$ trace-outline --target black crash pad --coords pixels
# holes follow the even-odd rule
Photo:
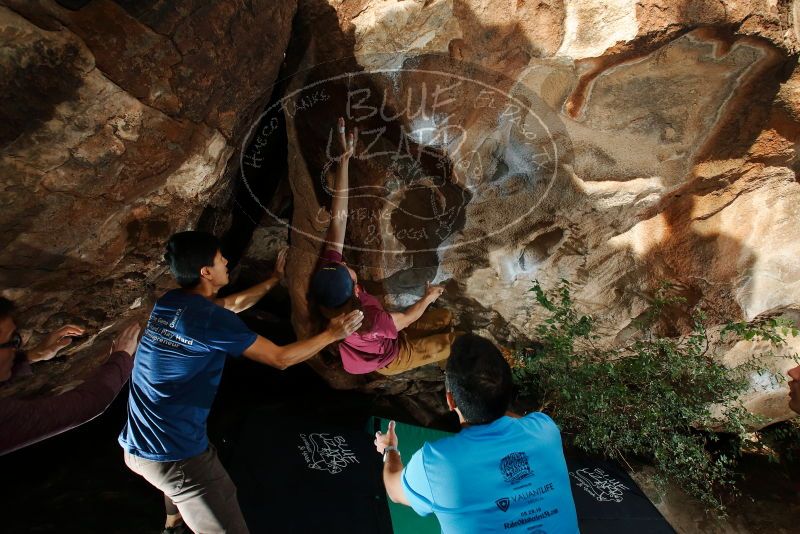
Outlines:
[[[229,472],[237,487],[240,505],[252,533],[310,533],[315,532],[360,534],[387,534],[393,532],[381,476],[382,462],[367,432],[368,417],[327,415],[318,417],[289,415],[283,408],[255,410],[246,420],[234,446]]]
[[[616,463],[600,459],[568,454],[567,461],[573,496],[579,521],[579,526],[582,534],[599,534],[603,533],[628,534],[673,534],[675,531],[641,490],[634,480]]]
[[[240,504],[250,529],[254,534],[271,532],[290,533],[324,532],[349,534],[370,533],[422,534],[439,530],[435,516],[410,518],[409,514],[393,505],[391,514],[381,479],[382,461],[372,445],[376,428],[386,428],[387,421],[361,415],[337,414],[328,407],[324,416],[294,414],[281,407],[257,409],[250,414],[234,444],[230,473],[238,488]],[[629,475],[618,464],[608,461],[568,453],[567,461],[581,532],[585,534],[613,533],[618,534],[670,534],[674,531]],[[409,434],[409,442],[438,439],[448,433],[407,425],[398,425],[398,435]],[[410,457],[410,451],[404,451],[404,457]]]

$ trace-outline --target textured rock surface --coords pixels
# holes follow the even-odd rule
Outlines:
[[[744,494],[728,504],[729,516],[724,520],[716,519],[705,512],[700,504],[674,488],[669,488],[665,491],[659,491],[654,483],[654,471],[652,467],[636,465],[630,472],[637,483],[679,534],[747,534],[764,533],[789,534],[796,529],[795,525],[785,519],[800,513],[800,502],[795,498],[786,497],[795,494],[795,486],[792,474],[786,472],[785,467],[770,463],[763,457],[747,457],[738,468],[745,482],[740,486]],[[768,510],[775,510],[775,513],[763,513]]]
[[[347,260],[359,267],[361,278],[390,305],[407,305],[432,277],[448,285],[444,304],[454,308],[464,329],[476,329],[506,342],[525,336],[542,317],[526,290],[535,278],[548,288],[564,277],[574,283],[578,306],[600,318],[606,340],[626,337],[631,321],[645,310],[651,290],[662,280],[673,280],[692,304],[701,304],[715,324],[800,309],[800,243],[793,230],[800,221],[800,185],[796,176],[800,99],[796,7],[784,2],[544,1],[438,0],[333,2],[306,0],[301,1],[287,64],[298,73],[288,83],[284,108],[289,136],[289,174],[294,195],[290,271],[295,323],[302,337],[314,330],[302,298],[325,229],[330,157],[325,153],[329,133],[339,114],[364,130],[362,159],[351,163],[351,205]],[[753,410],[776,420],[788,418],[785,387],[777,383],[760,390],[760,377],[754,377],[754,391],[747,401]],[[730,347],[716,346],[722,360],[733,363],[762,348],[746,344]],[[346,388],[356,384],[332,362],[315,364],[335,384]],[[780,373],[790,364],[780,358],[772,366]],[[793,339],[787,352],[799,348]]]
[[[564,277],[574,283],[578,305],[601,319],[605,341],[625,338],[658,281],[672,279],[691,303],[703,306],[715,324],[779,313],[797,319],[800,307],[800,242],[795,235],[800,216],[797,145],[800,128],[800,3],[784,1],[626,0],[329,0],[233,1],[94,0],[73,12],[51,1],[0,0],[0,290],[20,304],[24,337],[33,339],[75,317],[94,334],[27,382],[3,386],[0,395],[52,390],[80,380],[97,362],[115,324],[146,312],[149,299],[168,285],[160,261],[162,242],[172,231],[193,227],[205,205],[227,195],[243,142],[252,147],[245,157],[250,169],[260,169],[275,139],[286,145],[280,121],[259,120],[281,65],[296,7],[298,11],[286,59],[283,106],[272,111],[285,116],[291,194],[289,287],[297,333],[306,338],[318,325],[304,303],[307,283],[326,229],[330,156],[325,150],[339,114],[362,129],[361,158],[351,163],[352,194],[347,256],[370,291],[384,296],[388,306],[408,305],[431,278],[448,285],[443,304],[456,311],[461,328],[487,334],[506,344],[525,337],[542,317],[526,291],[535,278],[548,288]],[[310,362],[334,386],[406,394],[407,410],[429,415],[441,408],[441,374],[428,367],[390,380],[346,375],[335,356],[325,353]],[[256,278],[268,268],[287,231],[278,221],[290,213],[256,197],[252,203],[276,211],[255,234],[241,269],[242,278]],[[753,391],[744,399],[751,409],[775,421],[788,417],[785,387],[766,376],[753,376]],[[753,343],[715,344],[720,360],[734,366],[766,348]],[[248,191],[260,190],[258,173],[244,176]],[[784,357],[768,361],[780,373],[791,364]],[[687,532],[698,527],[693,515],[678,522]],[[800,351],[797,338],[782,353]]]
[[[362,159],[354,161],[348,256],[369,288],[395,307],[410,303],[428,278],[448,283],[446,305],[457,311],[462,328],[485,332],[506,343],[525,336],[541,317],[525,290],[535,278],[550,286],[563,277],[575,283],[579,305],[601,318],[607,340],[626,337],[630,322],[645,309],[650,289],[663,278],[675,281],[691,302],[703,305],[716,323],[796,310],[800,301],[799,242],[794,236],[800,197],[795,149],[800,118],[800,74],[796,72],[797,5],[781,2],[499,2],[492,0],[377,1],[337,2],[302,0],[288,57],[285,106],[294,210],[291,222],[290,288],[298,334],[306,337],[317,327],[301,298],[326,226],[329,128],[340,114],[362,127]],[[204,205],[226,188],[225,166],[245,139],[271,134],[269,128],[253,131],[278,71],[295,7],[292,2],[188,2],[174,8],[163,2],[95,1],[75,12],[50,2],[0,1],[3,46],[0,136],[3,184],[0,286],[20,304],[29,337],[77,316],[98,330],[145,306],[148,292],[159,287],[161,242],[171,231],[193,225]],[[439,381],[429,369],[386,384],[342,374],[334,357],[322,356],[312,364],[337,387],[419,388],[415,380]],[[783,391],[779,385],[748,400],[753,409],[778,420],[789,415],[779,407]],[[270,263],[274,247],[258,243],[245,266],[255,272]],[[735,363],[760,347],[718,345],[721,359]],[[78,359],[55,364],[79,376]],[[274,230],[264,231],[273,245],[283,234]],[[787,360],[775,360],[776,371],[787,367]]]
[[[0,96],[0,190],[0,289],[20,305],[24,337],[35,337],[72,319],[83,322],[95,333],[145,310],[149,293],[160,289],[162,243],[171,232],[192,227],[205,205],[218,191],[226,189],[225,167],[239,146],[249,124],[267,102],[283,58],[296,5],[290,1],[190,1],[173,8],[170,2],[94,0],[78,11],[67,10],[50,1],[7,1],[0,2]],[[50,368],[24,383],[3,387],[3,396],[24,388],[45,389],[81,378],[103,355],[93,337],[78,356],[44,365]]]

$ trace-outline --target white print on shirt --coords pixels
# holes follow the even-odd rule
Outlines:
[[[180,317],[186,308],[178,308],[171,322],[168,323],[165,319],[151,316],[148,322],[145,334],[148,338],[157,343],[175,348],[183,346],[192,346],[195,340],[184,337],[173,331]]]
[[[308,468],[326,471],[332,474],[337,474],[344,470],[348,465],[360,463],[354,453],[349,448],[343,436],[332,436],[326,433],[316,433],[306,434],[300,433],[299,436],[302,441],[298,448],[307,464]]]
[[[623,501],[625,490],[631,490],[620,481],[613,478],[599,468],[591,469],[587,468],[583,468],[569,473],[571,477],[575,478],[577,485],[588,493],[599,502],[614,502],[619,503]]]
[[[178,307],[180,308],[177,308],[176,312],[172,320],[169,325],[169,327],[174,329],[175,328],[177,323],[181,316],[184,312],[186,308],[182,307]]]

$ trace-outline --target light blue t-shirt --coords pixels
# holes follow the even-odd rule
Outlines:
[[[518,419],[505,416],[489,424],[467,427],[454,436],[426,444],[414,454],[402,474],[403,489],[414,510],[421,515],[435,513],[444,533],[524,532],[528,534],[574,534],[579,532],[577,518],[559,429],[547,415],[537,412]]]
[[[199,295],[173,289],[158,300],[152,312],[136,353],[130,384],[127,422],[119,437],[119,442],[130,454],[154,461],[172,461],[186,459],[202,453],[208,448],[206,422],[221,379],[226,354],[239,355],[256,341],[257,335],[246,327],[236,314]]]

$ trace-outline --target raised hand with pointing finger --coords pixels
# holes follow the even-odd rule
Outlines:
[[[387,431],[385,434],[380,431],[376,432],[376,436],[374,443],[376,450],[379,454],[384,454],[386,446],[394,447],[398,447],[398,439],[395,430],[395,421],[391,420],[388,425]]]

